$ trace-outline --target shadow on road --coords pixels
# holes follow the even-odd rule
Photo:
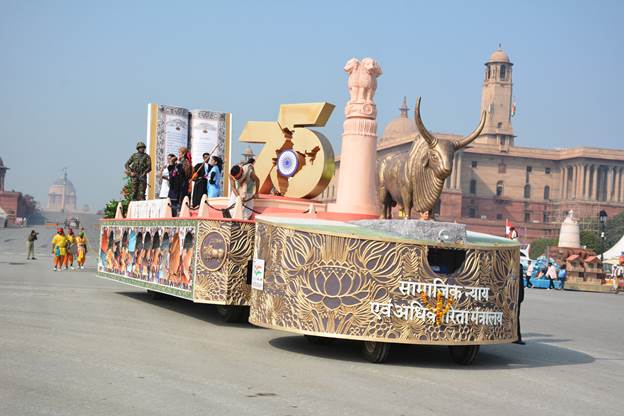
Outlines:
[[[162,298],[154,299],[150,298],[147,292],[129,292],[121,291],[116,293],[121,295],[178,313],[213,324],[221,326],[242,327],[248,327],[251,329],[259,329],[246,322],[238,323],[228,323],[216,312],[216,305],[199,303],[195,303],[189,300],[163,294],[159,294]]]
[[[469,370],[499,370],[556,366],[580,364],[586,364],[595,361],[594,357],[578,351],[548,344],[542,339],[533,340],[525,336],[527,344],[523,346],[514,344],[492,345],[482,346],[476,361],[472,366],[465,367],[452,362],[446,346],[432,346],[400,344],[393,344],[388,360],[383,365],[414,366],[426,368],[439,368]],[[304,336],[285,336],[271,339],[269,343],[274,347],[291,352],[328,359],[357,362],[365,362],[360,353],[361,342],[348,340],[335,340],[327,345],[315,345],[308,342]],[[563,340],[555,339],[551,342],[558,342]],[[538,334],[546,337],[546,334]]]

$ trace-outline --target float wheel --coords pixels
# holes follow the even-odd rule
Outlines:
[[[315,345],[326,345],[330,344],[335,340],[331,338],[312,335],[304,335],[304,336],[309,343]]]
[[[449,352],[453,361],[456,363],[463,365],[469,365],[473,364],[479,352],[480,345],[470,345],[466,346],[449,346]]]
[[[389,355],[391,344],[389,343],[380,342],[364,341],[362,348],[362,353],[364,357],[369,361],[373,363],[381,363],[385,361]]]
[[[217,312],[223,319],[225,321],[229,323],[242,323],[248,321],[249,313],[249,307],[245,306],[235,305],[216,305]]]

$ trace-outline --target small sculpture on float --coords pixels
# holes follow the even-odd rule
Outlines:
[[[479,136],[485,124],[486,114],[484,110],[478,127],[463,139],[454,141],[446,140],[439,140],[424,127],[420,114],[420,96],[416,102],[415,115],[415,122],[420,135],[415,137],[409,153],[391,154],[380,160],[378,166],[379,200],[383,207],[383,216],[386,220],[391,218],[392,205],[396,202],[405,213],[405,218],[411,218],[411,211],[414,207],[418,212],[432,210],[442,192],[445,179],[450,176],[455,152],[467,146]]]
[[[373,58],[365,58],[360,60],[353,58],[348,61],[343,69],[349,74],[348,85],[350,99],[345,109],[345,115],[350,116],[359,114],[363,116],[372,117],[376,116],[376,108],[373,101],[374,96],[377,86],[377,79],[382,73],[380,65]]]

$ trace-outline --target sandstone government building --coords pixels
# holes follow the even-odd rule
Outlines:
[[[512,122],[513,63],[501,48],[493,52],[485,65],[481,104],[481,110],[487,112],[487,121],[480,137],[469,147],[456,153],[452,174],[447,180],[439,205],[434,209],[440,220],[465,222],[471,230],[503,235],[505,220],[509,219],[519,232],[522,241],[527,242],[543,237],[557,237],[561,222],[569,210],[573,209],[576,217],[584,221],[597,217],[600,210],[605,209],[610,217],[624,210],[624,150],[583,147],[560,149],[547,149],[516,146]],[[408,116],[408,109],[404,99],[399,116],[386,126],[377,144],[378,159],[390,153],[408,152],[417,131],[413,118]],[[335,199],[339,165],[338,159],[336,175],[322,196],[327,202]],[[433,133],[441,140],[455,140],[463,137],[457,134]]]

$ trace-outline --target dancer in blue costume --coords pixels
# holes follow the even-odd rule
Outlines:
[[[221,184],[222,182],[222,170],[223,162],[221,158],[217,156],[212,156],[208,162],[211,167],[208,173],[208,178],[207,193],[209,198],[212,198],[222,196]]]

